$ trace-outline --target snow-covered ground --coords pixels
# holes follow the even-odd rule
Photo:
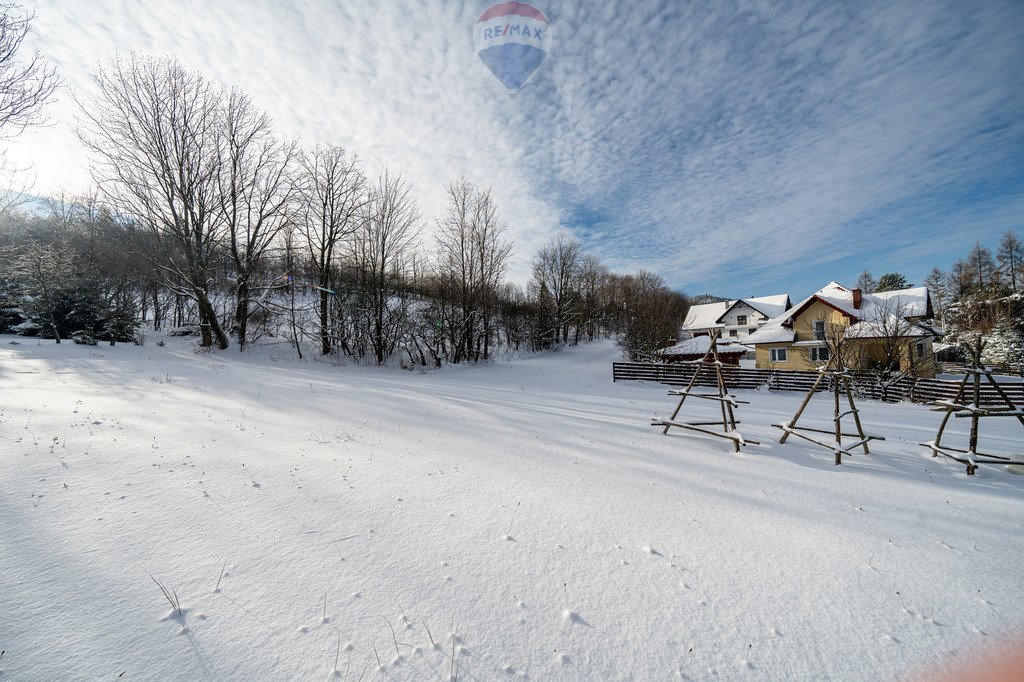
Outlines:
[[[707,678],[746,679],[884,679],[933,668],[978,646],[1005,645],[1023,621],[1024,478],[990,465],[970,479],[956,462],[932,459],[917,442],[932,439],[939,415],[919,405],[862,403],[865,426],[889,439],[836,468],[829,453],[799,441],[780,446],[770,424],[791,417],[800,394],[742,391],[742,433],[765,444],[734,455],[727,442],[676,431],[665,437],[648,422],[673,407],[663,385],[610,382],[613,346],[599,343],[529,359],[426,373],[274,360],[269,353],[197,355],[187,340],[171,339],[166,347],[87,347],[2,336],[0,343],[0,644],[0,679],[321,679],[497,679]],[[1013,419],[990,419],[982,425],[991,450],[1021,448],[1022,427]],[[714,403],[696,400],[683,415],[713,417]],[[182,613],[172,613],[154,579],[178,596]],[[830,403],[824,396],[809,412],[823,426]]]

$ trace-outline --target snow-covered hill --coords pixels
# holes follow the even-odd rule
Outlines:
[[[675,431],[667,437],[647,424],[673,406],[663,386],[610,382],[614,347],[604,343],[486,367],[453,367],[427,374],[276,360],[269,355],[195,355],[187,341],[171,340],[166,347],[88,347],[5,337],[0,338],[0,650],[1,679],[300,679],[598,678],[879,679],[932,668],[977,646],[1000,645],[1024,619],[1020,560],[1024,553],[1024,479],[988,465],[969,479],[960,464],[934,459],[915,443],[932,438],[939,416],[920,405],[861,404],[866,427],[887,437],[871,457],[855,456],[836,468],[829,453],[793,441],[781,447],[770,424],[791,417],[800,394],[743,391],[742,432],[766,444],[734,455],[727,443]],[[983,433],[995,451],[1020,447],[1021,429],[1014,419],[992,420]],[[830,402],[823,397],[810,414],[824,426]],[[155,580],[177,596],[182,612],[172,612]],[[686,406],[686,415],[714,415],[710,404]]]

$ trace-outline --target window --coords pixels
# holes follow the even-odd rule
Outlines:
[[[830,350],[826,347],[811,347],[811,358],[812,362],[827,362],[830,357]]]
[[[825,340],[825,322],[822,320],[816,320],[812,322],[813,331],[815,340]]]
[[[784,348],[771,348],[770,351],[770,356],[771,362],[788,362],[788,349]]]
[[[916,344],[916,358],[923,358],[925,354],[925,345],[922,341]]]
[[[757,328],[748,328],[747,332],[749,333],[747,334],[751,334],[755,333],[756,329]]]
[[[738,315],[737,318],[737,325],[742,326],[747,325],[748,316],[746,315]]]
[[[738,331],[734,329],[729,331],[729,336],[734,338],[738,337]]]

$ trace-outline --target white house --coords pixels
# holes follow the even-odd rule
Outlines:
[[[683,330],[693,337],[710,335],[713,330],[719,330],[724,340],[742,343],[744,339],[769,320],[782,314],[792,306],[788,293],[770,296],[758,297],[691,306]]]

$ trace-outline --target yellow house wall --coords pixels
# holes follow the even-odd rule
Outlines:
[[[796,341],[809,341],[815,339],[813,328],[813,322],[820,320],[824,320],[827,328],[832,329],[840,327],[844,328],[849,325],[849,318],[833,308],[815,300],[795,321],[793,327],[796,334]]]
[[[814,370],[818,368],[810,362],[806,349],[799,348],[792,348],[790,343],[778,343],[774,344],[757,344],[755,351],[755,364],[756,368],[773,369],[800,370]],[[771,362],[770,348],[788,348],[788,360],[784,362]]]
[[[759,344],[755,350],[755,367],[760,368],[770,368],[796,370],[817,370],[818,363],[811,362],[809,349],[805,347],[795,347],[790,343],[775,343],[773,344]],[[824,320],[828,328],[847,327],[850,319],[844,314],[816,300],[794,321],[793,328],[796,334],[796,341],[805,341],[814,340],[813,322],[820,320]],[[934,376],[934,364],[931,360],[933,351],[931,339],[925,339],[925,365],[930,370],[924,372],[924,376]],[[910,356],[915,342],[908,339],[901,352],[901,369],[905,371],[910,367]],[[786,362],[771,362],[771,348],[788,348],[788,358]],[[878,341],[853,339],[847,342],[853,344],[864,344],[881,343]],[[919,362],[915,357],[915,364]]]
[[[809,349],[805,347],[792,347],[792,343],[758,344],[755,350],[755,367],[760,368],[769,368],[795,370],[816,370],[820,363],[811,362]],[[819,301],[814,301],[794,322],[793,328],[796,334],[796,341],[803,341],[814,340],[813,323],[818,320],[824,320],[828,329],[838,325],[844,327],[848,325],[849,319],[843,314]],[[784,362],[772,362],[770,352],[771,348],[788,348],[788,360]]]

